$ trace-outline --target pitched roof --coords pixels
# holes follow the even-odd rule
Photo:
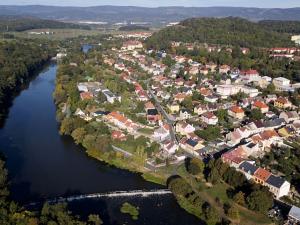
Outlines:
[[[261,109],[265,108],[269,108],[268,107],[264,102],[259,101],[255,101],[253,104],[253,106],[254,106]]]
[[[255,171],[254,176],[260,179],[261,180],[266,181],[271,175],[272,174],[268,171],[262,168],[259,168]]]
[[[240,107],[236,106],[232,106],[229,110],[235,113],[244,113],[244,110]]]
[[[255,175],[254,174],[257,170],[259,168],[250,163],[246,161],[242,163],[239,167],[239,169],[251,175]]]
[[[271,185],[275,187],[280,188],[283,184],[285,181],[283,178],[272,175],[267,179],[267,180],[266,182]]]

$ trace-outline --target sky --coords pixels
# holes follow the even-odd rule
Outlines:
[[[35,4],[44,5],[69,6],[84,6],[107,5],[115,5],[138,6],[154,7],[163,6],[187,6],[185,7],[194,6],[202,7],[205,6],[238,6],[249,7],[272,8],[281,8],[300,7],[300,0],[0,0],[0,5],[31,5]]]

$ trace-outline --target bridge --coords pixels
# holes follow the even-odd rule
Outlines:
[[[50,204],[60,203],[67,202],[72,202],[78,200],[92,199],[103,198],[108,198],[129,197],[140,197],[144,198],[157,195],[168,195],[173,193],[170,190],[166,189],[158,189],[156,190],[150,190],[146,191],[142,190],[122,191],[118,191],[105,193],[101,193],[87,194],[77,195],[66,197],[61,197],[45,200]],[[40,204],[40,202],[34,202],[36,203],[31,203],[27,206],[32,206]]]

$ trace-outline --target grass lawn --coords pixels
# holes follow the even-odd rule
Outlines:
[[[228,203],[230,201],[228,197],[226,192],[229,186],[228,185],[223,183],[220,183],[215,185],[210,188],[205,189],[204,191],[209,195],[215,198],[218,197],[221,201],[223,203]]]

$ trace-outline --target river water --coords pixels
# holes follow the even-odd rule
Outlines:
[[[141,190],[159,189],[164,187],[143,180],[139,175],[115,168],[87,157],[83,149],[75,144],[70,137],[61,137],[58,132],[58,125],[55,118],[56,111],[52,96],[55,86],[57,64],[50,64],[14,99],[3,127],[0,128],[0,149],[7,158],[7,165],[11,182],[11,190],[12,198],[21,204],[25,204],[50,198],[78,194],[101,193],[114,191]],[[76,201],[70,204],[70,209],[84,218],[90,213],[98,213],[104,220],[105,224],[122,224],[169,225],[200,224],[199,220],[179,207],[173,196],[154,196],[147,198],[136,197],[108,198]],[[120,214],[120,205],[126,201],[130,202],[140,207],[140,217],[138,221],[133,221],[126,215]]]

